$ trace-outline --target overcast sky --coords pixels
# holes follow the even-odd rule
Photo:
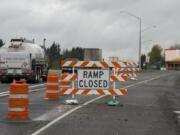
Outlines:
[[[0,37],[6,42],[15,37],[25,37],[29,39],[35,38],[38,43],[42,43],[44,36],[47,40],[47,44],[51,45],[53,41],[59,42],[63,48],[71,48],[72,46],[91,47],[103,48],[103,57],[114,56],[118,56],[122,59],[138,60],[138,33],[139,29],[138,20],[126,14],[120,13],[120,11],[128,11],[142,18],[142,29],[156,24],[156,28],[152,28],[142,33],[142,52],[147,52],[151,48],[152,44],[158,43],[164,48],[172,45],[175,43],[180,43],[180,29],[179,31],[180,23],[180,0],[0,0]]]

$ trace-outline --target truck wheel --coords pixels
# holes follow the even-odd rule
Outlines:
[[[43,78],[43,82],[46,82],[47,81],[47,77],[45,76],[41,77]]]
[[[8,83],[9,81],[10,80],[6,77],[2,77],[1,80],[2,83]]]

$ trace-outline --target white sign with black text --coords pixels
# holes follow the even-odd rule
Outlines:
[[[109,70],[93,69],[82,69],[78,70],[78,89],[109,89]]]

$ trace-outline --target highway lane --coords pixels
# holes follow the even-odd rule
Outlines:
[[[50,122],[67,113],[79,106],[68,105],[64,104],[65,100],[70,97],[68,96],[61,96],[59,100],[50,101],[46,99],[45,98],[45,87],[40,90],[32,93],[30,95],[30,114],[31,120],[22,123],[18,122],[10,122],[6,119],[7,111],[7,104],[8,96],[0,97],[0,127],[2,130],[0,134],[29,134],[33,133],[43,127]],[[137,91],[132,87],[128,89],[129,91],[129,96],[127,97],[120,97],[120,100],[123,104],[123,108],[122,106],[114,107],[114,111],[113,112],[109,111],[112,110],[112,107],[107,107],[106,102],[112,97],[108,96],[101,99],[91,103],[84,106],[83,104],[98,97],[99,96],[76,96],[76,97],[80,102],[80,106],[83,105],[83,107],[62,119],[61,121],[55,124],[55,128],[54,129],[54,125],[42,132],[40,133],[43,134],[60,134],[62,129],[62,134],[69,134],[73,133],[74,130],[77,131],[77,134],[81,134],[81,130],[83,130],[82,128],[78,128],[74,125],[78,124],[80,127],[86,126],[84,125],[79,124],[82,122],[82,123],[87,122],[87,123],[92,121],[95,122],[95,118],[101,116],[105,118],[101,120],[106,120],[106,117],[113,115],[112,120],[114,118],[115,118],[114,114],[117,112],[121,114],[121,112],[128,104],[132,104],[133,107],[133,104],[129,101],[130,97],[134,99],[134,103],[136,103],[137,98],[135,94],[131,95],[131,91]],[[139,79],[138,81],[131,81],[126,84],[122,84],[125,86],[126,85],[131,85],[138,82],[142,81],[146,79],[150,79],[161,75],[173,74],[171,73],[157,72],[145,72]],[[84,130],[91,131],[93,127],[88,128],[87,126]],[[100,122],[97,118],[97,122],[98,120],[100,125],[105,123],[105,121]],[[109,119],[107,119],[107,123],[112,124],[114,123],[109,122]],[[104,114],[103,112],[107,112],[107,116],[102,115]],[[96,128],[97,129],[101,129],[97,124]],[[96,134],[98,133],[103,134],[100,132],[93,132]],[[80,123],[75,123],[79,121],[80,120]],[[52,130],[55,132],[50,133]],[[98,111],[102,112],[101,113],[96,112]],[[96,125],[96,123],[92,123],[92,124]],[[148,85],[149,83],[144,82]],[[79,113],[78,114],[79,111],[83,111]],[[92,118],[91,120],[91,115],[93,116]],[[111,132],[112,134],[111,130],[107,133]],[[136,98],[133,98],[134,95]],[[140,84],[140,86],[142,85],[144,84]],[[85,118],[83,117],[85,114]],[[61,126],[61,122],[63,123]],[[127,115],[129,114],[128,112]],[[17,129],[18,126],[18,131]]]

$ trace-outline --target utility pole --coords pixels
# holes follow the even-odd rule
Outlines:
[[[138,54],[139,58],[138,57],[139,61],[138,59],[139,67],[140,71],[141,69],[141,53],[142,39],[142,32],[143,32],[151,28],[155,28],[157,26],[153,25],[150,25],[152,26],[146,27],[146,28],[142,30],[142,21],[141,17],[135,15],[130,12],[126,11],[122,11],[119,13],[125,13],[135,18],[139,21],[139,48],[138,46],[139,50]]]
[[[141,71],[141,47],[142,37],[141,39],[142,35],[141,29],[142,30],[141,26],[142,28],[141,23],[141,18],[139,16],[139,68]]]
[[[142,31],[141,28],[141,24],[142,20],[141,17],[135,15],[130,12],[126,11],[122,11],[119,13],[125,13],[135,18],[139,21],[139,50],[138,54],[139,58],[138,57],[139,61],[138,59],[139,66],[140,71],[141,69],[141,38],[142,34],[141,36]]]

